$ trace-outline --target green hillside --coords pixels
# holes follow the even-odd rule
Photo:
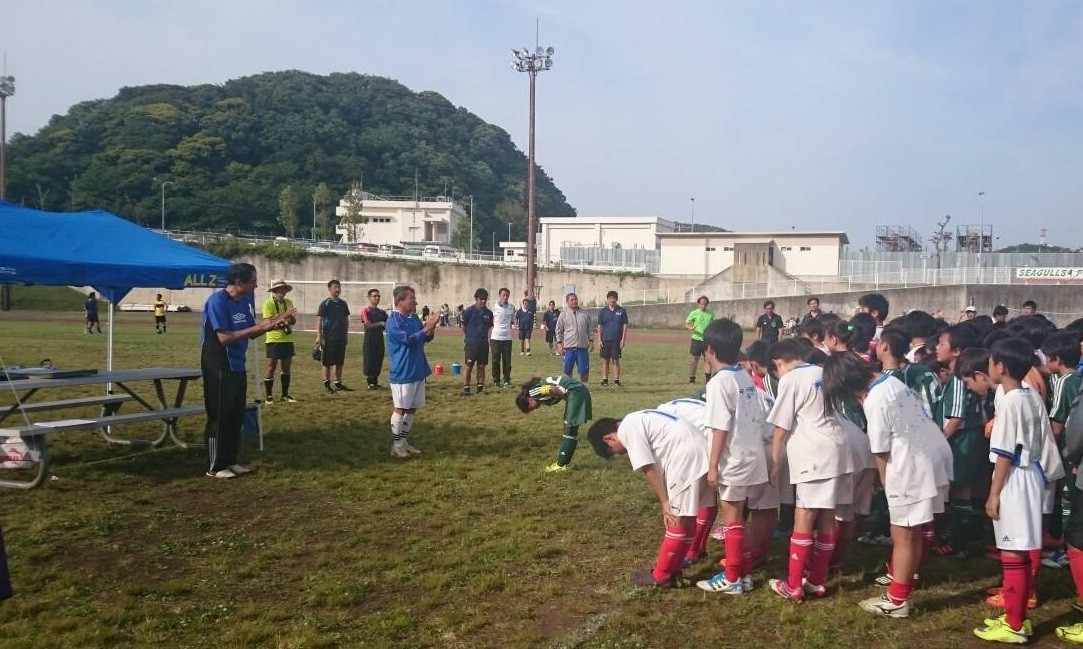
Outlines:
[[[236,79],[221,85],[178,86],[160,85],[123,88],[115,98],[81,102],[33,135],[15,134],[8,148],[8,200],[36,208],[61,211],[102,208],[151,227],[160,224],[160,183],[166,181],[167,227],[284,234],[278,221],[280,192],[290,185],[300,217],[299,237],[310,235],[313,196],[321,182],[330,190],[320,202],[320,211],[327,214],[353,183],[361,181],[366,192],[387,196],[414,195],[416,179],[420,195],[474,196],[476,240],[487,241],[491,231],[506,233],[508,221],[524,237],[526,156],[515,147],[507,133],[431,91],[415,93],[394,80],[352,73],[323,76],[289,70]],[[542,215],[574,215],[574,210],[544,171],[538,170],[538,212]]]

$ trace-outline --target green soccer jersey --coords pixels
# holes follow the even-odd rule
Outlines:
[[[777,396],[779,381],[770,374],[767,374],[764,378],[764,391],[773,401]]]
[[[935,412],[937,424],[943,429],[950,418],[958,418],[964,421],[960,430],[981,430],[985,421],[984,410],[982,406],[982,399],[968,389],[960,378],[953,375],[945,384]]]
[[[692,340],[703,341],[703,334],[708,325],[715,319],[714,313],[708,310],[706,311],[697,308],[690,313],[685,322],[693,325],[692,336]]]
[[[861,405],[855,401],[843,400],[841,410],[844,417],[863,431],[866,431],[868,427],[866,416]]]
[[[942,396],[942,387],[935,374],[922,364],[916,363],[911,363],[903,370],[894,369],[892,374],[906,385],[920,397],[925,406],[926,411],[931,417],[935,413]]]
[[[1047,408],[1050,420],[1062,423],[1066,422],[1071,411],[1071,407],[1080,393],[1083,382],[1079,374],[1073,372],[1065,375],[1050,375],[1048,383],[1049,387]]]
[[[543,405],[554,405],[563,400],[565,404],[564,425],[569,427],[578,426],[592,419],[592,404],[590,394],[585,384],[580,381],[561,375],[546,377],[539,386],[530,390],[530,396]],[[551,390],[551,386],[558,386],[564,395],[559,395]]]

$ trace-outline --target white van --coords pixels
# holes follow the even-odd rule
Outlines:
[[[452,248],[442,245],[426,245],[422,251],[422,257],[433,259],[452,259],[456,258],[456,253]]]

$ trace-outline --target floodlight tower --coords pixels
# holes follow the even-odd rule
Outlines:
[[[0,77],[0,199],[6,199],[6,99],[15,93],[14,85],[15,77],[5,75]]]
[[[535,289],[536,285],[536,231],[537,227],[536,216],[535,146],[535,114],[536,78],[538,73],[551,69],[554,48],[536,46],[534,53],[526,48],[512,50],[514,58],[511,64],[516,71],[527,73],[529,80],[529,124],[527,192],[528,196],[527,233],[526,251],[527,279],[527,289],[532,297],[536,299]]]

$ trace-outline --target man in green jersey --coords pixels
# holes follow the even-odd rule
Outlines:
[[[714,314],[708,310],[709,299],[705,295],[698,298],[698,308],[692,311],[686,319],[684,327],[692,332],[690,351],[690,363],[689,367],[690,383],[694,384],[699,360],[703,358],[705,370],[705,381],[710,379],[709,367],[705,357],[705,346],[703,338],[703,333],[707,327],[714,319]]]
[[[564,375],[543,378],[533,378],[525,383],[516,398],[516,404],[523,413],[528,413],[543,405],[553,406],[563,400],[565,404],[563,433],[557,461],[546,467],[545,472],[561,472],[567,470],[577,447],[579,426],[592,419],[592,405],[590,393],[585,384]]]

